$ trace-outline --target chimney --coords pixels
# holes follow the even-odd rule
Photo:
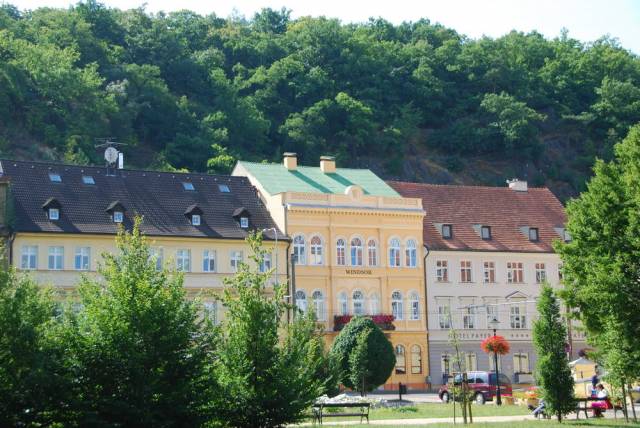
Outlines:
[[[283,155],[284,159],[283,160],[284,165],[287,170],[292,171],[296,170],[297,166],[297,154],[295,153],[289,152],[285,152]]]
[[[322,172],[326,174],[331,173],[335,173],[336,169],[335,158],[331,156],[321,156],[320,159],[320,168]]]
[[[122,152],[119,152],[118,155],[118,169],[123,169],[124,167],[124,156]]]
[[[506,181],[510,189],[520,192],[527,192],[528,188],[528,184],[527,181],[523,181],[516,178],[512,178],[514,179],[508,180]]]

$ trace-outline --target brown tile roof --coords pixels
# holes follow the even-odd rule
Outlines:
[[[117,224],[112,221],[109,210],[119,204],[124,211],[124,226],[130,228],[135,215],[141,215],[143,219],[141,230],[149,236],[175,236],[199,238],[244,239],[250,230],[276,227],[269,213],[258,197],[255,189],[246,177],[239,177],[190,173],[175,173],[120,169],[115,176],[107,175],[104,167],[66,165],[53,163],[6,160],[0,160],[0,180],[9,180],[12,203],[12,230],[18,232],[39,232],[113,234],[117,233]],[[59,220],[49,221],[42,204],[54,200],[61,208]],[[242,229],[234,213],[241,208],[246,211],[250,219],[248,229]],[[201,225],[193,226],[186,214],[190,211],[200,210],[202,214]],[[58,173],[61,177],[61,182],[51,182],[49,173]],[[83,176],[92,176],[95,184],[84,184]],[[182,183],[192,183],[194,190],[186,190]],[[218,185],[226,185],[230,191],[222,192]],[[265,239],[274,238],[273,232],[265,233]],[[286,239],[285,235],[279,232],[279,239]]]
[[[426,214],[423,227],[424,243],[432,250],[510,251],[517,252],[552,252],[552,241],[560,239],[566,218],[563,206],[548,188],[530,188],[524,193],[507,188],[472,186],[440,185],[390,181],[389,184],[404,197],[422,198]],[[439,228],[439,224],[451,224],[453,229],[453,239],[443,239]],[[480,235],[480,225],[491,226],[492,240],[483,240]],[[535,242],[530,241],[527,234],[527,227],[539,228],[539,240]]]

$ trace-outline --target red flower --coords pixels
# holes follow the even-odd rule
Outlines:
[[[482,341],[481,346],[484,352],[489,353],[496,353],[500,355],[504,355],[508,354],[510,350],[510,346],[508,341],[502,336],[491,336]]]

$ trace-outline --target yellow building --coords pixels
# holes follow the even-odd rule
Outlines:
[[[333,158],[323,156],[318,167],[298,166],[296,154],[286,153],[283,164],[266,164],[238,162],[232,175],[247,177],[256,188],[275,222],[291,239],[291,251],[296,263],[292,272],[292,294],[298,307],[304,310],[313,308],[319,320],[324,324],[328,340],[332,340],[351,315],[369,315],[384,329],[396,352],[397,366],[384,387],[393,390],[401,382],[412,388],[424,388],[428,372],[425,291],[423,278],[422,241],[424,212],[420,198],[404,198],[368,169],[337,169]]]
[[[287,278],[286,237],[280,232],[256,194],[256,190],[246,178],[197,174],[185,174],[2,160],[0,164],[0,202],[2,207],[0,220],[6,236],[10,262],[19,270],[30,271],[37,281],[57,287],[71,298],[81,274],[94,275],[103,253],[115,251],[115,235],[120,224],[130,230],[135,216],[143,216],[142,231],[147,236],[159,267],[165,264],[184,272],[186,289],[191,297],[206,290],[214,292],[222,290],[223,278],[233,274],[239,262],[248,260],[249,250],[244,238],[253,230],[265,230],[265,247],[276,248],[267,258],[262,269],[278,266],[273,278],[284,284]],[[209,311],[214,311],[218,319],[223,316],[214,299],[207,292],[203,296]]]

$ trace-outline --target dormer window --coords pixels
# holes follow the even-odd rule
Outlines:
[[[202,216],[203,212],[196,204],[192,204],[194,205],[191,205],[185,210],[184,215],[189,219],[190,223],[194,226],[200,226],[202,223]]]
[[[481,238],[484,240],[491,240],[492,238],[491,231],[491,227],[489,226],[481,226]]]
[[[241,217],[240,220],[240,224],[241,228],[245,228],[245,229],[249,227],[249,221],[248,217]]]
[[[58,208],[49,208],[48,213],[49,220],[59,220],[60,216],[60,212]]]
[[[198,214],[193,214],[191,217],[191,221],[192,225],[196,226],[200,226],[201,224],[201,216]]]
[[[192,182],[182,182],[182,187],[183,185],[184,190],[189,191],[195,191],[195,188]]]
[[[61,183],[62,181],[61,175],[59,173],[51,172],[49,174],[50,181],[53,182],[57,183]]]
[[[564,231],[563,229],[563,238],[564,242],[569,242],[573,239],[572,238],[569,232],[565,229]]]
[[[538,228],[529,228],[528,234],[529,236],[529,240],[533,242],[535,242],[539,240],[539,232]]]
[[[48,219],[51,221],[60,220],[60,214],[61,204],[54,198],[49,198],[42,206],[46,213]]]
[[[111,216],[112,221],[115,223],[123,223],[125,215],[125,207],[118,201],[114,201],[108,206],[106,210]]]
[[[452,225],[450,224],[443,224],[442,227],[442,237],[445,239],[452,239]]]
[[[113,221],[116,223],[122,223],[124,218],[124,213],[121,211],[114,211],[113,214]]]
[[[235,210],[234,211],[232,215],[234,219],[238,222],[241,228],[245,229],[249,228],[250,223],[249,218],[250,218],[250,214],[248,210],[244,207],[240,207]]]

